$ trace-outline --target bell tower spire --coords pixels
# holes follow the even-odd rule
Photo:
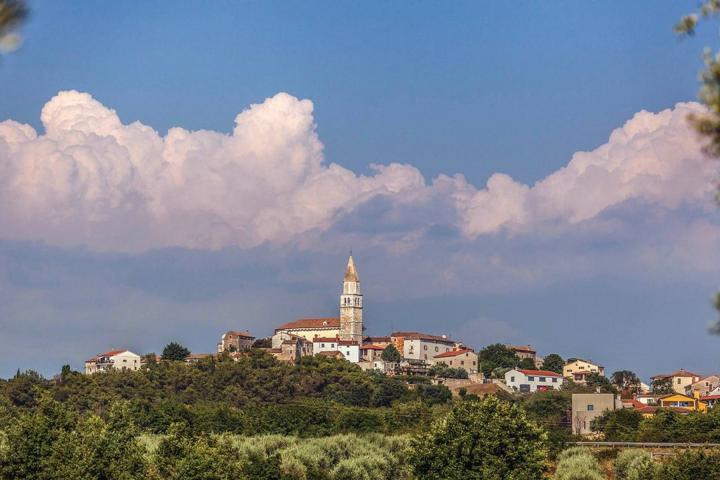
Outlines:
[[[360,283],[359,278],[352,254],[350,254],[345,272],[343,284],[343,290],[340,300],[340,336],[341,340],[355,341],[361,344],[363,334],[362,303],[363,299],[360,289]]]

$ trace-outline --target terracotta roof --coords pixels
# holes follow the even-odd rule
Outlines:
[[[366,345],[362,345],[361,348],[367,350],[378,350],[382,351],[386,348],[378,345],[370,345],[364,344]]]
[[[521,346],[517,346],[511,345],[510,348],[511,350],[525,352],[532,353],[536,353],[536,351],[531,345]]]
[[[364,338],[368,339],[371,343],[379,342],[383,342],[387,343],[391,342],[391,337],[387,336],[383,336],[377,337],[369,336]]]
[[[400,337],[410,339],[417,339],[421,340],[438,342],[442,342],[450,344],[455,344],[455,342],[447,337],[427,334],[419,332],[393,332],[390,337]]]
[[[282,324],[275,329],[275,331],[290,329],[320,329],[325,328],[329,329],[334,328],[336,329],[340,327],[340,318],[336,317],[331,318],[310,318],[300,319]]]
[[[243,337],[254,339],[255,337],[251,335],[249,331],[229,331],[224,335],[228,336],[232,336]]]
[[[344,278],[344,282],[359,282],[359,279],[352,255],[350,255],[348,261]]]
[[[114,356],[125,352],[129,350],[125,349],[118,349],[116,350],[112,350],[98,355],[99,357],[106,356]]]
[[[562,375],[555,372],[550,371],[546,370],[534,370],[518,369],[518,371],[526,375],[533,376],[543,376],[558,377],[562,377]]]
[[[322,351],[324,352],[319,352],[318,355],[330,357],[344,357],[342,353],[338,351]]]
[[[660,378],[683,377],[701,377],[701,375],[681,369],[680,369],[670,374],[659,374],[650,378],[653,379]]]
[[[453,357],[464,354],[469,352],[471,353],[475,353],[471,351],[473,350],[465,349],[458,349],[460,350],[455,350],[447,352],[444,352],[434,356],[434,358],[442,358]]]
[[[356,341],[348,340],[339,340],[338,343],[339,345],[350,346],[354,345],[358,345],[360,344]]]
[[[337,342],[340,340],[336,337],[316,337],[311,340],[315,343],[320,342]]]
[[[716,400],[720,399],[720,395],[716,394],[717,395],[710,395],[704,396],[700,398],[701,401]]]

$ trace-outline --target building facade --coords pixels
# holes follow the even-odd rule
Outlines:
[[[221,339],[217,346],[217,353],[228,352],[238,352],[249,349],[251,348],[255,339],[248,331],[229,331],[222,335]]]
[[[552,371],[538,370],[512,369],[505,374],[505,384],[514,391],[522,393],[528,393],[538,391],[545,391],[551,389],[560,389],[563,383],[563,376]]]
[[[672,383],[673,390],[679,394],[685,394],[686,388],[690,387],[701,379],[701,375],[682,369],[681,369],[669,374],[661,374],[651,377],[652,381],[670,379]]]
[[[593,373],[596,373],[602,376],[605,375],[604,367],[593,363],[589,361],[580,359],[576,359],[571,362],[568,362],[563,368],[563,376],[568,379],[581,384],[586,383],[587,377]]]
[[[445,352],[435,355],[430,363],[433,365],[439,364],[443,364],[451,368],[460,368],[471,374],[477,373],[478,369],[478,356],[474,351],[467,349],[456,349],[448,352]]]
[[[412,360],[421,360],[430,364],[436,355],[450,351],[461,346],[461,344],[449,339],[445,335],[441,336],[426,334],[418,332],[395,332],[391,334],[391,341],[405,359]]]
[[[687,386],[684,393],[693,396],[696,392],[702,396],[710,395],[710,392],[717,388],[720,384],[720,376],[716,375],[709,375],[693,383],[688,387]]]
[[[572,394],[572,430],[575,435],[587,435],[592,433],[591,427],[591,423],[595,418],[599,417],[606,411],[622,408],[622,404],[619,398],[615,395],[611,393],[590,393],[586,394]]]
[[[141,356],[128,350],[117,349],[111,351],[105,352],[85,361],[85,374],[92,374],[104,371],[114,370],[129,371],[135,371],[140,369],[141,365]]]
[[[352,255],[350,255],[344,277],[342,294],[340,298],[340,331],[339,335],[341,340],[362,343],[363,335],[363,297],[360,290],[360,283],[359,278]]]
[[[351,254],[348,260],[343,282],[343,288],[340,298],[340,317],[314,318],[304,318],[282,324],[275,329],[275,334],[284,333],[300,336],[311,342],[316,338],[334,338],[338,337],[342,340],[351,341],[362,343],[364,326],[363,321],[363,297],[360,290],[359,276]],[[275,341],[272,348],[279,348]]]

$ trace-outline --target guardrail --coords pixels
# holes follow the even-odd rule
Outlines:
[[[672,443],[650,442],[618,442],[596,441],[581,441],[577,442],[568,442],[574,445],[592,447],[610,447],[617,448],[621,447],[628,448],[720,448],[720,443]]]

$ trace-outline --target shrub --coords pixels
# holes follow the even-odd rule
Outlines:
[[[562,452],[558,457],[558,464],[554,478],[557,480],[604,480],[604,476],[597,460],[588,449],[580,447],[573,447]]]
[[[652,457],[648,452],[638,449],[627,449],[620,452],[614,463],[614,469],[617,480],[627,480],[629,477],[630,465],[634,464],[634,471],[637,471],[640,467],[640,463],[635,464],[635,461],[641,459],[649,459],[652,463]]]
[[[464,480],[470,478],[493,480],[507,479],[522,480],[535,480],[542,477],[546,465],[547,453],[545,432],[528,419],[521,407],[500,400],[492,395],[481,401],[464,401],[457,403],[445,417],[433,423],[430,431],[415,438],[412,444],[413,450],[409,457],[418,478],[425,480]]]
[[[675,455],[659,467],[656,475],[655,480],[720,480],[720,451],[686,450]]]

